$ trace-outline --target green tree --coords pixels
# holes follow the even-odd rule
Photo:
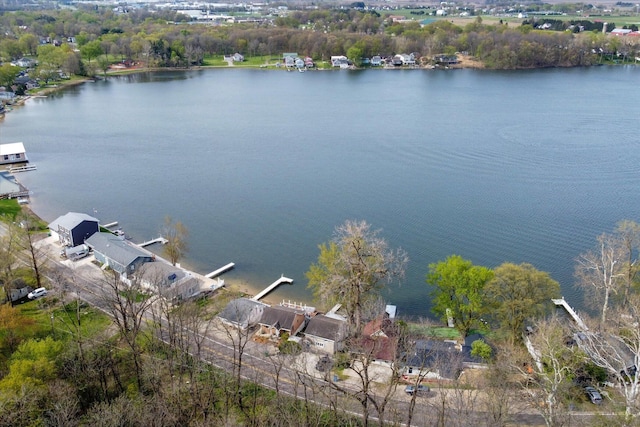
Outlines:
[[[18,41],[23,52],[27,53],[30,55],[36,55],[38,45],[38,41],[37,37],[33,34],[28,33],[21,36]]]
[[[550,311],[553,306],[551,299],[560,297],[560,285],[545,272],[538,271],[530,264],[525,263],[518,265],[510,263],[504,263],[494,270],[495,276],[487,285],[485,289],[485,301],[492,320],[496,322],[512,343],[519,340],[523,332],[527,321],[534,321]]]
[[[362,63],[363,51],[362,49],[354,45],[347,50],[347,57],[352,60],[355,65],[359,67]]]
[[[308,287],[313,290],[315,298],[323,304],[329,306],[336,303],[341,303],[346,311],[352,332],[357,335],[360,333],[364,316],[370,303],[376,301],[383,286],[403,277],[408,258],[402,249],[390,250],[385,239],[379,237],[380,230],[371,230],[371,226],[365,221],[349,220],[335,229],[333,241],[319,246],[320,252],[317,263],[312,264],[306,275],[309,281]]]
[[[90,63],[92,59],[97,57],[103,53],[101,44],[99,40],[93,40],[95,41],[88,42],[81,47],[80,50],[82,57],[87,59]]]
[[[451,255],[444,261],[429,265],[429,272],[427,276],[427,283],[435,287],[433,293],[433,312],[445,321],[451,316],[454,320],[456,328],[465,338],[473,328],[482,326],[482,318],[485,308],[483,293],[485,286],[493,277],[493,273],[490,269],[480,266],[474,266],[472,262],[457,255]]]
[[[0,86],[8,87],[13,83],[20,71],[19,67],[11,65],[10,63],[4,63],[0,68]]]

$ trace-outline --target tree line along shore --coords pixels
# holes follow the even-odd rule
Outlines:
[[[415,66],[430,67],[438,64],[438,57],[459,57],[459,65],[494,69],[520,69],[586,66],[605,63],[634,63],[638,53],[637,37],[613,36],[606,32],[616,25],[586,18],[567,21],[542,17],[484,23],[481,16],[466,20],[435,19],[423,24],[416,20],[400,19],[390,13],[344,8],[292,11],[288,16],[261,22],[248,22],[229,25],[209,25],[189,22],[188,17],[175,11],[132,8],[120,13],[111,8],[79,6],[76,10],[67,9],[13,12],[0,15],[0,54],[4,64],[0,69],[0,85],[15,90],[18,94],[75,76],[93,77],[111,70],[114,64],[126,65],[124,71],[178,67],[225,66],[224,56],[239,54],[244,58],[237,66],[274,67],[287,52],[311,58],[318,68],[331,68],[330,57],[345,56],[353,67],[367,67],[372,57],[391,58],[395,55],[410,54],[415,58]]]

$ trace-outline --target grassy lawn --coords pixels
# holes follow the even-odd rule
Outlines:
[[[0,218],[4,221],[10,221],[14,220],[16,216],[21,210],[21,208],[16,199],[4,199],[0,201]]]
[[[72,331],[76,332],[76,309],[75,302],[66,305],[62,305],[56,301],[56,298],[51,295],[34,301],[26,302],[15,307],[23,314],[34,320],[41,335],[49,335],[53,329],[56,339],[64,341],[72,338]],[[79,316],[80,320],[80,329],[83,337],[90,337],[107,328],[111,323],[110,318],[101,312],[80,302]]]
[[[455,340],[461,338],[459,332],[455,328],[451,328],[439,326],[438,327],[418,324],[409,323],[409,329],[410,333],[439,339],[450,339]]]

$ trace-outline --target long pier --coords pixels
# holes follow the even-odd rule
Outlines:
[[[575,311],[566,301],[563,296],[561,299],[552,299],[553,303],[557,306],[562,306],[573,319],[581,330],[585,331],[589,330],[587,326]]]
[[[234,268],[235,264],[232,262],[212,272],[205,275],[204,277],[209,278],[213,278],[233,268]]]
[[[154,239],[138,244],[138,246],[143,247],[144,247],[157,243],[165,244],[169,241],[161,236],[159,237]]]
[[[252,298],[252,300],[258,301],[269,293],[281,284],[283,283],[287,283],[289,284],[293,283],[293,279],[291,279],[283,276],[277,280],[270,285],[262,291]]]

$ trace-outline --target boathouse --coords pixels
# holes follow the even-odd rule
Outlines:
[[[57,238],[58,242],[65,246],[74,247],[84,244],[86,239],[99,231],[99,221],[95,218],[83,213],[70,212],[59,217],[48,226],[52,235]]]
[[[16,143],[4,144],[0,144],[0,164],[7,164],[28,162],[28,160],[24,146],[22,142],[18,142]]]

